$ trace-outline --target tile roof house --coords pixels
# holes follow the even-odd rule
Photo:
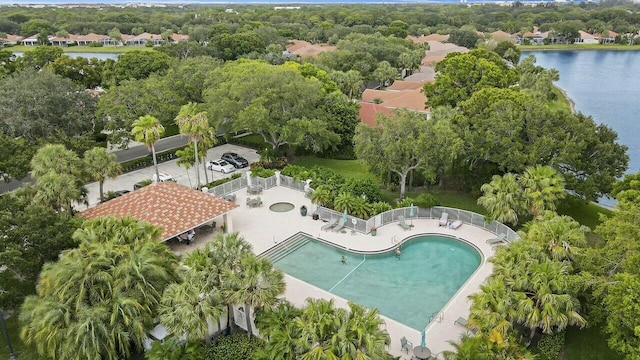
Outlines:
[[[506,32],[499,30],[489,34],[490,37],[499,42],[506,41],[516,42],[516,39],[510,34]]]
[[[375,119],[378,113],[381,113],[388,116],[391,114],[391,110],[396,109],[405,109],[425,114],[429,118],[430,114],[430,110],[425,104],[427,100],[426,96],[421,92],[422,86],[416,89],[394,90],[390,90],[391,87],[386,90],[367,89],[363,92],[360,104],[360,110],[359,117],[362,122],[370,126],[375,126]],[[406,85],[402,84],[396,88],[409,87],[415,87],[415,84]]]
[[[0,38],[0,45],[8,44],[15,45],[16,45],[23,40],[24,37],[17,35],[8,34],[7,33],[6,38]]]
[[[597,35],[593,35],[581,30],[579,30],[579,37],[575,39],[575,43],[578,44],[598,44],[599,42],[599,38]]]
[[[609,30],[608,30],[599,35],[600,41],[600,42],[604,44],[609,43],[614,43],[616,38],[619,34],[613,31]]]
[[[449,35],[434,34],[430,34],[428,35],[421,35],[416,37],[416,36],[409,35],[408,34],[407,39],[417,44],[424,43],[430,41],[446,42],[449,38]]]
[[[112,216],[119,218],[130,216],[136,219],[146,221],[162,229],[161,241],[165,241],[185,232],[208,223],[220,216],[224,216],[225,222],[230,230],[230,219],[225,215],[239,205],[194,189],[172,182],[162,182],[149,185],[88,209],[77,214],[86,219],[104,216]]]
[[[382,114],[386,116],[391,116],[391,109],[381,105],[370,102],[360,101],[360,108],[358,117],[360,121],[367,125],[371,127],[376,127],[376,119],[378,114]]]
[[[326,44],[313,44],[306,41],[300,40],[292,40],[286,45],[286,50],[302,58],[307,57],[317,57],[320,53],[328,51],[335,51],[337,47]]]
[[[37,46],[38,44],[37,34],[36,34],[23,39],[22,42],[25,46]],[[49,38],[53,38],[51,35]]]

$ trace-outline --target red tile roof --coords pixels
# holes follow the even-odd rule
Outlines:
[[[418,37],[412,36],[411,35],[407,36],[407,38],[415,43],[423,43],[429,41],[433,41],[444,42],[448,40],[449,39],[449,35],[434,34],[431,34],[427,35],[422,35]]]
[[[306,41],[300,40],[291,40],[289,44],[288,44],[285,49],[303,58],[311,56],[312,57],[317,57],[321,52],[330,51],[335,51],[337,47],[326,44],[312,44]]]
[[[390,86],[386,88],[387,91],[391,91],[412,90],[419,90],[423,88],[424,84],[424,82],[412,81],[394,81],[394,83]]]
[[[380,105],[390,108],[405,108],[409,110],[424,112],[427,111],[425,104],[428,98],[419,90],[390,91],[367,89],[362,93],[362,100],[369,102],[376,102],[377,99],[381,101]]]
[[[369,102],[360,101],[360,105],[359,118],[362,122],[371,127],[376,127],[376,118],[378,113],[381,113],[387,116],[391,116],[391,109],[381,105]]]
[[[163,182],[147,186],[111,200],[79,213],[80,216],[87,219],[111,215],[119,218],[130,216],[136,219],[146,221],[163,229],[161,240],[165,241],[188,230],[199,226],[210,221],[214,218],[224,214],[237,207],[236,204],[200,191],[194,190],[182,185],[172,182]]]

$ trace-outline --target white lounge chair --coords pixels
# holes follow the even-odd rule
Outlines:
[[[439,220],[439,226],[447,226],[448,222],[448,213],[444,212],[443,214],[442,212],[441,218]]]
[[[399,217],[398,215],[398,221],[399,221],[398,225],[402,227],[404,230],[408,230],[410,229],[410,225],[406,224],[404,216],[400,215]]]
[[[496,244],[501,243],[506,241],[506,234],[502,233],[495,238],[489,239],[485,242],[488,244]]]
[[[344,228],[346,221],[343,217],[341,217],[338,223],[333,229],[334,232],[338,232]]]
[[[449,225],[449,228],[454,229],[454,230],[459,228],[462,224],[462,222],[461,220],[457,220],[455,221]]]
[[[321,226],[321,230],[327,230],[335,226],[338,220],[338,218],[334,218],[332,219],[323,225]]]
[[[459,317],[454,321],[454,325],[457,324],[461,325],[462,326],[466,326],[467,324],[467,319],[463,318],[464,317]]]

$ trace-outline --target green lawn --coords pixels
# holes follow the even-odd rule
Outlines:
[[[143,46],[107,46],[101,47],[79,46],[74,46],[70,47],[61,47],[65,53],[75,53],[79,52],[94,53],[116,53],[114,54],[129,52],[129,51],[138,50],[150,51],[154,48]],[[10,50],[14,52],[24,52],[28,50],[32,50],[35,48],[32,46],[28,46],[20,45],[18,46],[6,47],[2,49]]]
[[[601,333],[600,327],[594,327],[582,329],[572,327],[567,330],[565,340],[565,347],[563,355],[558,360],[599,360],[603,359],[612,360],[621,360],[624,358],[609,348],[607,344],[606,339]]]
[[[301,156],[296,158],[294,164],[297,165],[307,167],[320,166],[328,168],[345,177],[345,178],[362,177],[368,177],[379,183],[379,179],[374,175],[368,172],[366,166],[357,160],[340,160],[320,158],[313,156]]]
[[[553,101],[549,103],[549,108],[553,110],[562,110],[571,111],[571,108],[570,101],[565,95],[558,87],[554,86],[552,90],[556,97],[557,98]]]

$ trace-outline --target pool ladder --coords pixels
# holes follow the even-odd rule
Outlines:
[[[442,321],[444,317],[444,311],[440,311],[442,312],[436,312],[432,313],[429,319],[429,323],[430,323],[434,320],[438,322],[438,323],[442,322]]]

